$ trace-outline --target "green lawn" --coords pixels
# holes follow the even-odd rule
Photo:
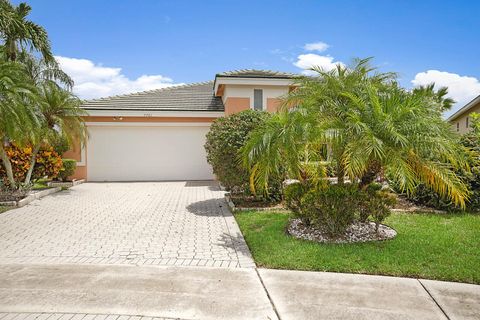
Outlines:
[[[6,206],[0,206],[0,214],[9,210],[13,208],[12,207]]]
[[[47,184],[48,180],[43,179],[39,179],[41,180],[36,181],[33,186],[32,189],[35,190],[41,190],[49,188]]]
[[[384,222],[398,231],[396,239],[382,242],[351,244],[322,244],[296,239],[286,234],[285,229],[289,218],[288,214],[252,211],[248,211],[235,214],[237,220],[258,266],[271,268],[375,274],[433,279],[464,282],[480,284],[480,215],[468,214],[393,214]]]

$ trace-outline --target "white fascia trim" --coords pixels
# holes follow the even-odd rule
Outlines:
[[[213,117],[222,117],[226,114],[223,112],[197,111],[186,112],[172,111],[163,111],[125,110],[86,110],[89,116],[121,116],[126,117],[130,116],[135,117],[198,117],[202,118]]]
[[[480,102],[480,95],[479,95],[457,111],[448,118],[447,121],[453,121],[464,113],[468,111]]]
[[[208,127],[212,124],[209,122],[86,122],[87,127],[101,126],[114,127]]]
[[[217,77],[215,84],[214,92],[217,93],[219,85],[240,85],[263,86],[290,86],[294,84],[294,81],[290,79],[278,79],[256,78],[227,78]]]

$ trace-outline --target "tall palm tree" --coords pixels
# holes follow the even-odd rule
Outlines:
[[[80,108],[81,100],[69,91],[62,88],[52,81],[47,81],[42,86],[40,93],[39,113],[41,114],[43,122],[34,139],[32,139],[33,145],[32,159],[24,183],[29,185],[36,160],[36,156],[40,149],[42,144],[50,141],[59,135],[65,137],[70,143],[78,141],[83,144],[87,137],[87,132],[83,117],[88,114]]]
[[[34,50],[40,52],[44,60],[50,63],[54,61],[49,40],[46,30],[42,27],[27,19],[32,7],[25,3],[21,3],[17,6],[12,5],[8,0],[0,0],[0,38],[4,43],[4,48],[3,52],[7,61],[16,61],[19,53],[23,51],[30,51]]]
[[[35,109],[29,106],[34,105],[37,97],[36,90],[22,66],[17,63],[11,62],[0,62],[0,157],[6,171],[8,183],[10,188],[16,188],[17,186],[13,173],[11,162],[3,146],[13,140],[20,143],[25,141],[29,132],[33,132],[38,128],[40,121]]]
[[[318,77],[305,77],[298,80],[299,87],[286,98],[283,114],[273,118],[286,117],[282,123],[269,123],[253,134],[242,151],[245,162],[255,169],[252,173],[253,179],[261,189],[269,181],[265,179],[277,164],[285,164],[295,175],[291,177],[303,179],[295,168],[301,166],[303,152],[320,152],[320,146],[324,144],[328,146],[330,156],[337,165],[338,182],[343,184],[343,176],[347,176],[353,181],[359,181],[365,185],[381,174],[388,174],[400,183],[401,188],[412,193],[417,183],[422,182],[443,196],[447,197],[463,207],[468,196],[467,186],[455,175],[455,169],[468,166],[468,154],[458,143],[458,138],[442,118],[443,105],[438,93],[433,90],[418,90],[410,92],[398,86],[393,73],[379,73],[369,65],[369,59],[355,61],[351,67],[338,66],[334,71],[325,71],[314,67]]]
[[[32,107],[38,108],[39,114],[42,118],[42,126],[37,130],[30,132],[30,142],[33,146],[29,169],[24,182],[27,186],[30,182],[36,161],[36,158],[43,142],[47,142],[55,134],[49,126],[48,122],[54,121],[48,118],[50,116],[47,109],[52,109],[47,106],[53,102],[47,100],[51,93],[58,89],[62,91],[54,81],[56,81],[64,85],[68,91],[73,87],[73,80],[64,72],[60,68],[58,64],[55,60],[49,62],[42,58],[38,58],[27,52],[23,51],[18,55],[18,61],[21,62],[27,74],[35,85],[39,89],[40,97],[39,95],[40,105]],[[75,119],[71,119],[73,122]]]
[[[27,52],[23,51],[18,55],[18,61],[22,63],[27,73],[30,77],[37,87],[41,87],[45,83],[51,81],[55,81],[60,84],[64,86],[69,90],[73,88],[74,82],[72,78],[61,69],[58,63],[55,59],[52,61],[48,61],[43,58],[38,58]]]

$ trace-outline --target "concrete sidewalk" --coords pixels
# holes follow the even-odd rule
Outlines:
[[[454,283],[376,276],[244,268],[197,268],[193,267],[69,265],[0,265],[0,320],[58,320],[104,320],[203,319],[424,319],[480,319],[480,286]]]

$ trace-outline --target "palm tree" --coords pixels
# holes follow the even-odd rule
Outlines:
[[[251,135],[250,140],[242,151],[244,160],[253,168],[252,179],[261,189],[268,180],[264,178],[279,164],[286,164],[292,178],[303,178],[295,168],[301,167],[304,158],[302,154],[315,152],[319,155],[321,144],[328,146],[330,156],[337,165],[338,183],[343,183],[343,177],[347,176],[353,181],[361,181],[360,186],[365,186],[382,173],[397,180],[404,191],[413,192],[416,184],[422,182],[440,194],[453,200],[457,205],[464,206],[468,193],[467,187],[455,174],[455,169],[468,166],[468,154],[458,143],[458,138],[441,116],[443,109],[443,92],[438,93],[433,90],[415,90],[411,92],[398,86],[393,73],[379,73],[368,64],[370,59],[358,60],[350,67],[339,66],[334,70],[328,72],[314,67],[318,77],[305,77],[297,79],[299,87],[286,97],[282,114],[273,118],[285,118],[284,122],[270,123]]]
[[[299,89],[292,92],[285,99],[286,107],[299,106],[311,116],[319,116],[323,118],[322,127],[329,123],[335,125],[324,128],[322,135],[323,140],[331,147],[332,159],[340,159],[343,153],[345,141],[341,134],[341,126],[352,114],[351,112],[353,103],[348,95],[365,92],[366,85],[381,89],[385,89],[395,79],[396,74],[391,72],[383,73],[376,72],[376,69],[369,64],[371,58],[354,60],[353,65],[348,67],[341,65],[330,71],[326,71],[314,66],[311,70],[317,73],[317,77],[302,77],[298,79]],[[338,181],[341,185],[344,181],[345,171],[344,163],[341,161],[336,161],[336,168]]]
[[[69,91],[62,88],[52,81],[46,81],[42,86],[40,93],[39,113],[41,114],[43,122],[34,139],[32,139],[33,149],[31,162],[24,183],[29,184],[33,170],[36,161],[36,157],[43,143],[48,142],[60,135],[66,138],[71,145],[73,141],[78,141],[82,144],[85,140],[87,136],[87,132],[83,117],[86,116],[86,112],[80,108],[81,100]]]
[[[37,129],[39,125],[39,118],[34,108],[29,107],[34,104],[37,97],[36,90],[22,66],[17,63],[11,62],[0,62],[0,157],[6,171],[8,183],[10,188],[16,188],[17,185],[13,174],[11,162],[4,148],[5,144],[13,140],[20,143],[25,141],[29,133]]]
[[[448,87],[442,87],[435,91],[435,83],[430,84],[425,86],[421,86],[414,88],[413,92],[418,94],[422,94],[426,96],[426,98],[430,99],[433,104],[439,107],[442,111],[446,111],[450,110],[455,103],[455,100],[447,97],[448,93]]]
[[[63,85],[69,90],[73,88],[74,82],[72,78],[61,69],[58,63],[55,59],[52,61],[48,61],[43,58],[37,58],[31,54],[27,52],[23,51],[18,55],[18,61],[22,63],[27,73],[30,77],[37,87],[41,87],[45,83],[49,81],[55,81]]]
[[[53,62],[54,60],[51,50],[50,44],[46,30],[40,26],[27,19],[32,7],[25,3],[21,3],[17,6],[12,5],[8,0],[0,0],[0,38],[4,43],[4,48],[3,52],[6,60],[11,61],[16,61],[19,53],[25,51],[30,51],[34,50],[40,52],[44,60],[48,62]]]

